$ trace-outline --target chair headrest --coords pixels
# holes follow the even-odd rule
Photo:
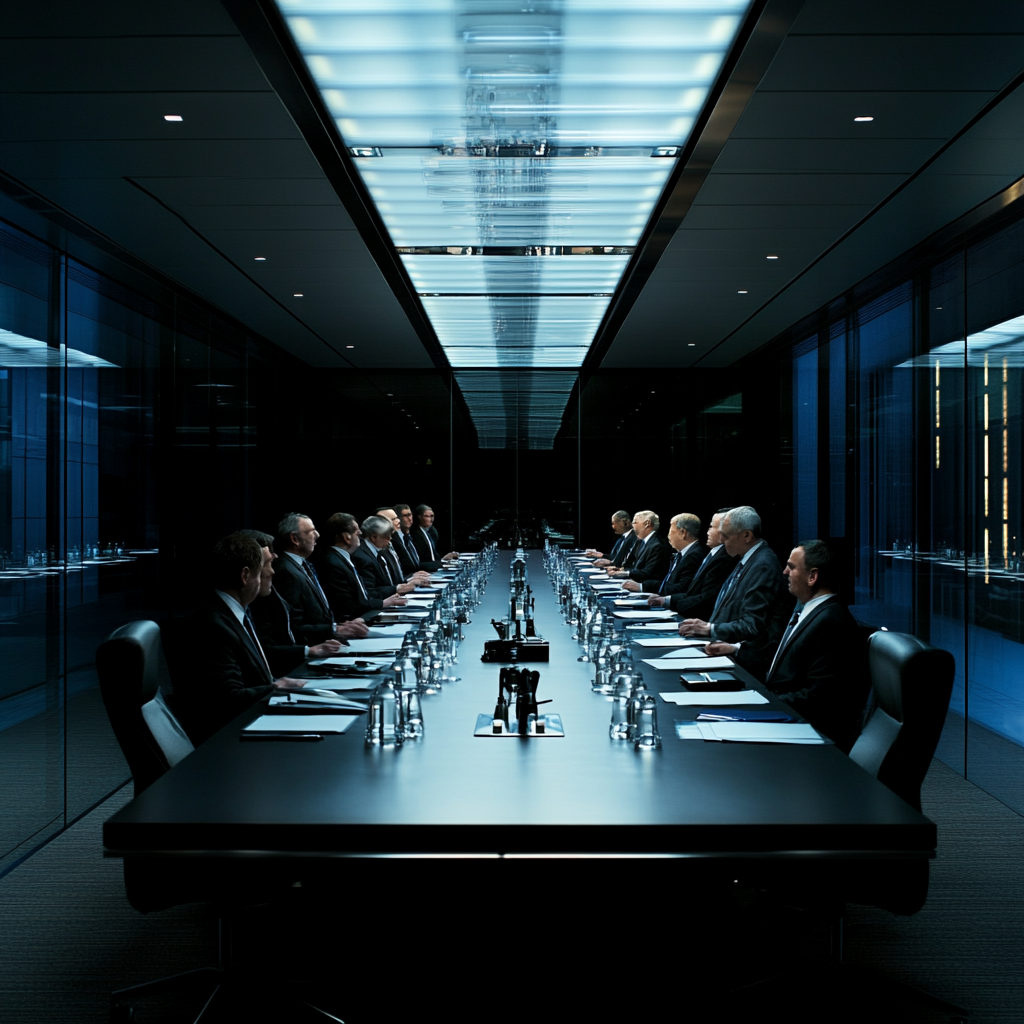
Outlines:
[[[868,642],[868,662],[877,705],[898,722],[905,722],[920,704],[920,695],[929,690],[951,688],[954,665],[952,654],[908,634],[880,631],[872,634]],[[934,700],[929,700],[927,705],[934,706]]]
[[[126,624],[113,632],[98,648],[96,656],[97,669],[104,697],[115,691],[119,704],[123,702],[138,708],[152,700],[159,691],[159,678],[160,628],[154,621],[141,620]]]

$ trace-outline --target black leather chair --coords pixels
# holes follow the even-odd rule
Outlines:
[[[160,628],[155,622],[144,620],[130,623],[114,631],[97,649],[96,664],[102,698],[113,730],[131,771],[137,796],[195,748],[159,692]]]
[[[144,914],[186,903],[213,902],[219,915],[219,966],[200,968],[112,992],[111,1020],[117,1022],[134,1020],[132,1000],[205,982],[210,992],[196,1022],[213,1006],[257,988],[251,973],[232,964],[231,949],[232,917],[240,910],[287,891],[288,882],[268,879],[268,871],[240,869],[236,864],[196,865],[186,861],[172,868],[124,859],[125,888],[130,904]],[[131,770],[136,797],[195,749],[160,693],[159,682],[162,656],[160,627],[152,620],[131,622],[114,631],[97,649],[96,663],[101,693],[111,726]],[[298,1002],[288,1007],[289,1019],[297,1009],[320,1020],[339,1020],[309,1003]]]
[[[867,634],[867,662],[873,695],[860,735],[848,756],[917,810],[921,811],[921,786],[935,752],[948,708],[955,672],[953,655],[913,636],[861,626]],[[811,1019],[861,1020],[869,1009],[885,1019],[909,1019],[903,1014],[922,1009],[945,1016],[951,1022],[967,1021],[969,1011],[879,974],[854,968],[844,962],[843,936],[846,901],[877,906],[897,914],[911,915],[922,909],[928,893],[928,862],[909,861],[901,869],[863,875],[847,891],[831,892],[810,901],[829,918],[830,964],[824,977],[802,979],[817,991],[819,1017]],[[769,996],[773,980],[741,990],[744,1001]]]

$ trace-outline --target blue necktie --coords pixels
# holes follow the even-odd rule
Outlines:
[[[794,611],[781,640],[774,656],[766,679],[770,677],[780,656],[787,644],[796,626],[803,609],[803,605],[799,605]]]
[[[734,569],[728,578],[720,591],[712,612],[712,615],[709,621],[713,623],[717,620],[717,613],[727,597],[735,583],[741,578],[745,570],[745,566],[741,561]]]
[[[669,570],[661,582],[658,589],[658,594],[663,594],[665,588],[668,584],[671,577],[676,569],[681,557],[680,553],[676,552],[670,564]]]
[[[259,642],[254,625],[251,614],[248,608],[245,607],[243,617],[244,629],[249,640],[253,651],[257,656],[265,670],[269,681],[273,682],[273,676],[271,672],[265,655]]]

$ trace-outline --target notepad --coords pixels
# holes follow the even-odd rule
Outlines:
[[[335,734],[344,733],[357,721],[361,721],[360,716],[354,715],[313,715],[297,716],[262,715],[241,730],[249,734],[270,733],[328,733]]]
[[[397,635],[381,638],[357,638],[346,640],[347,648],[343,649],[355,653],[361,653],[365,651],[386,651],[397,650],[401,648],[404,634],[401,636]]]
[[[675,636],[633,637],[632,642],[646,648],[683,648],[699,650],[706,646],[707,640],[696,640]]]
[[[619,608],[638,608],[649,607],[647,598],[624,598],[615,600],[615,606]]]
[[[275,707],[315,707],[336,708],[343,710],[366,711],[366,703],[335,695],[322,695],[310,692],[305,689],[272,696],[268,705]]]
[[[653,632],[660,631],[678,631],[678,623],[673,621],[664,622],[640,623],[626,626],[627,631],[649,631]]]
[[[733,722],[696,722],[703,739],[713,741],[821,745],[830,742],[818,734],[810,724],[804,723],[781,724],[777,723]]]
[[[727,692],[694,692],[678,691],[662,692],[658,695],[666,702],[675,704],[679,706],[699,706],[704,707],[742,705],[756,705],[769,703],[768,699],[758,692],[753,690]]]
[[[671,620],[679,618],[675,612],[667,611],[657,611],[626,610],[622,611],[617,611],[613,613],[615,617],[630,620]]]
[[[329,665],[341,667],[356,668],[360,666],[380,666],[387,667],[393,664],[395,657],[347,657],[334,656],[326,658],[308,661],[308,665],[317,666]]]
[[[367,638],[374,639],[404,638],[405,634],[412,628],[411,624],[378,625],[369,625],[368,628]]]
[[[706,671],[714,669],[733,668],[733,663],[728,657],[710,657],[702,656],[697,660],[671,658],[649,659],[643,659],[643,663],[659,671],[674,671],[678,673],[682,670],[689,670]]]
[[[315,682],[314,690],[319,691],[372,691],[381,683],[381,676],[375,677],[347,677],[343,679],[331,678],[317,679],[310,682]]]

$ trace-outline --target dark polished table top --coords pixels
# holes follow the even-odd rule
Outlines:
[[[567,735],[526,741],[473,737],[476,715],[493,710],[500,666],[480,663],[484,640],[495,637],[489,619],[501,617],[507,604],[508,556],[501,556],[459,651],[459,681],[424,699],[425,737],[396,749],[375,749],[363,744],[363,717],[347,732],[314,743],[238,741],[239,727],[262,710],[262,704],[233,722],[105,823],[104,844],[112,855],[263,853],[298,858],[369,854],[671,854],[702,858],[927,858],[936,846],[936,827],[833,747],[713,743],[676,739],[673,721],[694,713],[659,701],[660,752],[635,752],[631,743],[609,740],[610,702],[591,691],[592,666],[576,661],[580,652],[561,616],[537,550],[528,561],[538,632],[551,642],[551,661],[534,665],[541,673],[539,698],[554,698],[543,710],[560,713]],[[645,671],[650,691],[681,688],[673,673]]]

